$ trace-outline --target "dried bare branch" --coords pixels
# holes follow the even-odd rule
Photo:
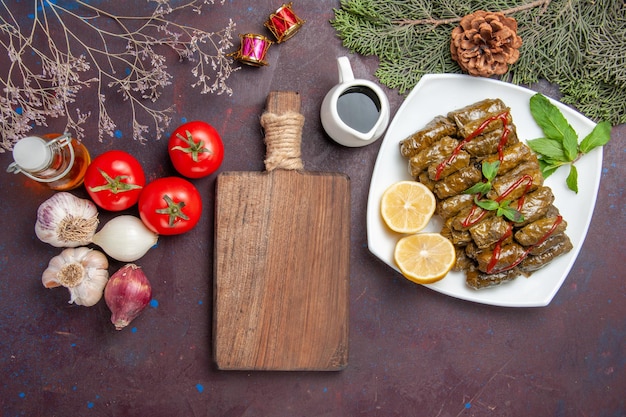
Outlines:
[[[0,153],[11,149],[15,142],[26,135],[35,126],[46,126],[50,118],[65,118],[66,129],[79,139],[86,137],[83,126],[91,116],[91,112],[80,108],[93,108],[98,118],[98,139],[114,136],[119,122],[114,120],[108,109],[119,100],[130,108],[133,139],[146,143],[148,134],[157,139],[161,137],[171,120],[172,107],[158,107],[157,103],[167,86],[171,84],[172,77],[166,64],[166,53],[173,50],[181,61],[194,62],[191,73],[195,80],[191,85],[203,94],[233,94],[227,80],[236,69],[227,53],[231,47],[235,25],[231,19],[221,31],[211,31],[175,22],[172,15],[187,10],[201,15],[207,7],[214,5],[215,0],[189,0],[173,7],[168,0],[147,0],[153,7],[147,15],[122,16],[80,0],[72,2],[55,2],[48,0],[34,0],[33,13],[27,17],[14,15],[6,0],[0,0],[0,51],[6,52],[9,63],[0,70]]]

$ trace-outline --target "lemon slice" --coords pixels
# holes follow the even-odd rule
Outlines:
[[[381,200],[381,214],[384,221],[390,229],[396,232],[408,234],[418,232],[425,228],[433,215],[436,207],[436,201],[434,195],[426,186],[419,182],[415,181],[401,181],[391,185],[383,194]]]
[[[411,281],[421,284],[427,284],[435,282],[443,278],[451,269],[455,263],[456,259],[456,254],[453,244],[445,237],[438,233],[418,233],[401,238],[396,245],[394,253],[394,259],[404,276]]]

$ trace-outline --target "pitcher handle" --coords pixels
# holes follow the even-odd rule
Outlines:
[[[337,59],[339,78],[339,83],[349,82],[354,80],[354,76],[349,59],[345,55]]]

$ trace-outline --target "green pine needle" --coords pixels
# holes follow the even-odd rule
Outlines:
[[[590,1],[586,0],[547,0],[543,2],[503,0],[392,0],[385,2],[374,0],[342,0],[331,23],[347,49],[360,54],[378,56],[380,63],[375,75],[382,83],[404,94],[411,90],[425,73],[461,73],[461,69],[451,58],[449,48],[451,32],[461,18],[477,10],[503,11],[507,12],[515,8],[523,9],[509,14],[518,21],[518,33],[523,39],[519,60],[500,79],[516,84],[530,85],[544,79],[559,86],[562,102],[571,105],[593,120],[606,120],[613,124],[626,123],[626,16],[626,8],[623,0]]]

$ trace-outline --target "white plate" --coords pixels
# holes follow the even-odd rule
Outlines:
[[[394,247],[400,236],[389,230],[383,222],[379,212],[380,199],[385,189],[395,182],[410,179],[407,160],[400,155],[399,142],[423,127],[437,115],[445,115],[451,111],[487,98],[501,98],[509,108],[520,139],[527,140],[542,137],[542,132],[532,117],[529,108],[529,98],[537,92],[510,84],[490,79],[451,74],[424,75],[401,106],[390,125],[381,146],[374,168],[368,197],[367,218],[368,247],[372,253],[398,272],[393,257]],[[592,217],[600,181],[602,165],[602,148],[597,148],[577,162],[579,193],[570,192],[565,183],[569,168],[561,168],[546,180],[545,185],[551,187],[555,196],[555,204],[568,224],[567,232],[573,244],[573,250],[561,256],[528,278],[522,276],[496,287],[478,290],[474,290],[465,284],[465,273],[451,272],[443,280],[425,286],[441,293],[461,299],[492,305],[516,307],[535,307],[548,305],[568,275],[582,246]],[[595,127],[595,123],[557,101],[553,101],[576,131],[581,140]],[[441,220],[435,216],[425,231],[440,231]]]

